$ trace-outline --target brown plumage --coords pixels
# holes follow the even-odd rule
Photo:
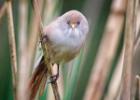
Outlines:
[[[47,67],[46,67],[44,62],[44,58],[43,56],[40,62],[35,70],[35,71],[32,76],[29,87],[30,91],[31,91],[30,95],[29,99],[30,97],[30,100],[34,100],[35,96],[36,96],[37,92],[38,91],[40,86],[42,86],[44,89],[47,79],[48,72],[47,74],[48,70]]]

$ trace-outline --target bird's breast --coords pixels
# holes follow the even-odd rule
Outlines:
[[[52,49],[55,53],[54,59],[57,61],[65,60],[63,61],[66,62],[74,58],[75,56],[80,50],[83,44],[84,40],[84,39],[79,36],[79,34],[74,32],[75,33],[71,33],[72,31],[70,33],[70,31],[66,34],[59,34],[55,35],[58,37],[53,40],[51,48],[52,48]]]

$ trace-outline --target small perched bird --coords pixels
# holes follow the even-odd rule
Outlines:
[[[67,12],[66,13],[59,17],[51,23],[45,27],[44,26],[43,33],[43,38],[42,40],[43,42],[48,44],[49,46],[49,50],[50,60],[52,64],[58,64],[58,66],[61,62],[65,63],[73,59],[80,51],[80,50],[85,42],[89,28],[88,22],[85,16],[80,12],[76,10],[72,10]],[[44,58],[43,56],[35,71],[31,80],[30,86],[31,90],[31,98],[34,98],[36,94],[38,89],[41,84],[46,78],[48,71],[47,66],[46,68]],[[52,76],[52,82],[57,80],[59,74]],[[59,70],[59,67],[58,68]]]

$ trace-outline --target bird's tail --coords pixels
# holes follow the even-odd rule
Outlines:
[[[31,92],[30,93],[30,100],[34,100],[35,97],[40,87],[41,89],[40,88],[42,94],[42,89],[44,91],[45,86],[47,79],[47,77],[48,73],[47,75],[48,71],[47,66],[45,66],[44,58],[43,56],[40,62],[35,70],[35,71],[32,76],[29,86]]]

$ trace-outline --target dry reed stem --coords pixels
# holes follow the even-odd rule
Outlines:
[[[28,7],[27,7],[28,5],[26,0],[22,0],[20,1],[19,2],[19,26],[20,24],[19,29],[19,70],[18,75],[17,96],[17,100],[28,100],[29,98],[29,91],[27,90],[28,88],[29,75],[30,71],[28,70],[30,70],[30,66],[28,64],[28,57],[27,42],[26,36],[27,32],[27,19]]]
[[[35,14],[38,18],[40,24],[37,24],[41,26],[39,26],[40,30],[40,37],[42,40],[43,30],[43,25],[41,17],[41,12],[39,2],[36,1],[38,0],[32,0],[34,1],[33,4],[35,12]],[[46,44],[42,42],[41,42],[44,55],[45,59],[45,63],[48,68],[48,70],[51,77],[53,75],[52,70],[52,66],[48,60],[48,52],[45,51],[48,51],[48,47],[47,44]],[[57,82],[53,83],[51,83],[51,84],[55,98],[55,100],[60,100],[60,95],[59,94]]]
[[[134,96],[132,98],[135,100],[140,100],[140,83],[139,68],[139,62],[138,64],[139,60],[139,56],[140,44],[140,0],[135,0],[134,11],[134,22],[135,20],[134,24],[135,22],[134,28],[135,26],[135,32],[134,36],[135,34],[134,41],[134,49],[133,54],[134,52],[133,63],[133,70],[134,70],[132,74],[134,77],[134,79],[132,78],[134,81],[132,82],[134,82],[132,86],[134,89],[133,88],[134,92]]]
[[[0,21],[1,19],[5,13],[6,12],[7,4],[6,2],[5,2],[0,9]]]
[[[125,1],[119,1],[115,0],[111,9],[111,15],[110,13],[108,21],[107,23],[105,32],[102,39],[101,44],[99,48],[99,52],[98,52],[93,71],[91,77],[89,81],[89,83],[85,97],[85,100],[100,100],[102,96],[102,91],[104,90],[106,78],[107,78],[108,74],[107,74],[110,70],[112,63],[113,59],[115,55],[118,44],[119,37],[120,37],[123,24],[124,20],[125,5]]]
[[[116,100],[117,95],[118,97],[118,92],[120,88],[121,78],[122,74],[123,62],[124,58],[123,60],[124,56],[124,47],[123,49],[120,56],[116,66],[116,68],[111,81],[110,83],[108,92],[105,98],[105,100]]]
[[[63,76],[61,71],[62,71],[60,66],[60,68],[59,72],[60,70],[59,74],[59,78],[57,79],[57,83],[59,87],[59,89],[60,97],[64,95],[64,85]],[[53,97],[53,92],[52,88],[48,88],[51,90],[48,90],[47,100],[55,100],[54,95]],[[54,64],[53,69],[52,67],[53,73],[53,75],[56,75],[57,73],[57,64]]]
[[[41,15],[37,15],[37,13],[34,17],[33,15],[32,26],[31,24],[31,29],[30,33],[31,33],[29,37],[28,49],[29,55],[28,53],[29,61],[29,65],[32,70],[33,64],[34,56],[37,44],[39,41],[38,42],[40,34],[39,29],[41,26],[43,29],[43,25],[44,24],[40,23],[41,19]],[[42,8],[44,0],[42,0],[38,2],[38,6],[39,4],[40,6],[39,10],[42,11]],[[38,8],[37,10],[34,6],[34,8],[36,11],[37,12],[38,12]],[[37,0],[33,0],[35,1]]]
[[[134,100],[140,100],[140,76],[138,75],[136,75],[135,78],[136,82],[135,87],[135,91]]]
[[[10,0],[6,1],[7,5],[7,9],[8,23],[8,32],[9,30],[8,35],[9,40],[10,54],[11,59],[12,71],[12,77],[14,92],[14,97],[16,97],[16,80],[17,66],[17,61],[16,48],[15,37],[14,28],[13,17],[12,6],[12,2],[13,1]]]
[[[135,15],[134,13],[135,17],[134,15],[135,19],[135,28],[136,26],[135,34],[134,47],[134,55],[137,51],[138,49],[139,51],[140,43],[140,0],[136,0],[135,5]]]
[[[125,24],[125,39],[124,43],[125,47],[124,60],[124,64],[122,78],[122,89],[121,93],[120,100],[132,100],[131,91],[132,91],[131,87],[132,83],[132,63],[133,51],[134,35],[134,4],[135,0],[128,0],[127,5],[126,23]]]
[[[48,0],[46,0],[45,3],[45,5],[43,15],[43,22],[45,25],[49,23],[50,21],[56,17],[56,11],[55,11],[56,9],[55,8],[57,4],[58,1]],[[55,15],[54,13],[55,12]]]
[[[26,51],[27,47],[27,22],[28,18],[27,20],[28,14],[28,5],[26,0],[25,1],[21,0],[19,2],[19,35],[18,40],[19,38],[18,42],[19,40],[19,47],[18,45],[19,49],[19,66],[21,67],[25,64],[22,62],[26,62],[23,60],[27,60],[24,58],[27,58],[23,55],[28,51]],[[24,66],[29,66],[25,63],[26,65]]]

